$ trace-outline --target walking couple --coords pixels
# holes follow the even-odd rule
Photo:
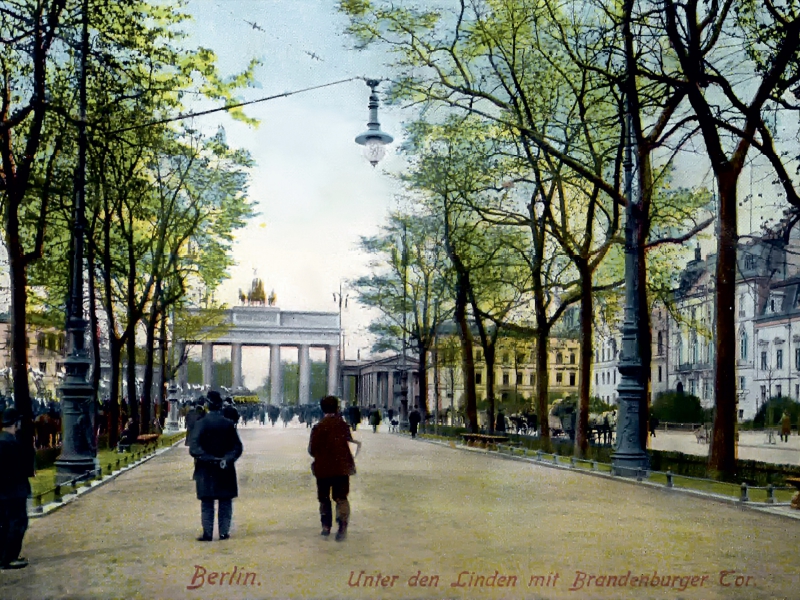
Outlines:
[[[212,390],[207,394],[209,414],[198,421],[190,441],[190,453],[195,459],[194,479],[198,498],[201,502],[201,520],[204,534],[197,541],[212,541],[215,506],[215,499],[218,503],[218,516],[219,538],[224,540],[229,538],[232,515],[232,499],[238,496],[238,487],[234,463],[242,455],[243,447],[233,422],[221,415],[222,399],[218,392]],[[323,537],[330,535],[333,519],[331,496],[336,504],[336,518],[338,525],[336,541],[345,540],[349,518],[350,509],[347,497],[349,492],[349,477],[355,474],[355,461],[347,443],[355,443],[357,455],[362,443],[353,439],[349,427],[339,412],[339,400],[334,396],[327,396],[319,401],[324,417],[312,429],[307,452],[313,457],[312,472],[316,478]]]

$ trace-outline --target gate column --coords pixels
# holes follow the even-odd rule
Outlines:
[[[233,390],[237,390],[243,387],[242,374],[242,344],[234,343],[231,347],[232,377],[232,384]]]
[[[277,406],[283,404],[282,385],[282,372],[280,350],[280,345],[276,344],[270,344],[270,384],[271,388],[270,399],[270,403]]]
[[[326,349],[327,375],[327,391],[328,395],[340,395],[339,386],[339,346],[327,346]]]
[[[213,387],[213,344],[209,342],[204,342],[202,346],[202,371],[203,385],[208,388]]]
[[[309,349],[309,345],[301,345],[298,350],[299,366],[299,389],[298,404],[303,405],[310,403],[310,392],[311,394],[310,383],[311,379]]]

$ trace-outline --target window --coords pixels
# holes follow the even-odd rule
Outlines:
[[[696,395],[696,382],[694,379],[690,379],[689,382],[689,393],[692,395]]]
[[[569,385],[571,386],[575,386],[576,384],[576,374],[574,373],[570,373],[569,376]]]
[[[797,385],[796,383],[795,390],[795,399],[800,399],[800,385]]]
[[[476,385],[480,385],[482,382],[482,375],[483,375],[482,371],[476,371],[475,376],[475,381]]]
[[[517,371],[516,374],[516,381],[515,379],[516,384],[520,385],[523,384],[523,373],[519,371]]]
[[[776,352],[776,369],[781,370],[783,369],[783,350],[781,349],[777,349]]]
[[[704,399],[708,399],[712,397],[711,384],[711,382],[707,380],[704,380],[703,389],[703,397]]]
[[[595,373],[595,384],[598,385],[599,385],[599,374],[597,373]]]
[[[691,335],[690,346],[691,363],[695,364],[699,362],[698,341],[696,332],[693,331]]]
[[[563,364],[563,354],[560,352],[559,351],[556,355],[556,364]]]
[[[761,400],[766,402],[767,398],[766,386],[762,385],[760,387],[761,396]]]
[[[39,370],[44,374],[46,374],[47,370],[47,363],[45,362],[39,362]]]
[[[743,376],[742,375],[739,379],[739,390],[745,390],[746,388],[746,378]]]
[[[570,364],[574,365],[576,360],[575,355],[574,353],[570,353]]]
[[[517,364],[522,364],[525,362],[525,358],[523,353],[516,353],[515,357],[516,363]]]
[[[613,382],[614,384],[618,383],[616,382],[617,376],[616,378],[617,372],[615,369],[613,372]]]
[[[738,415],[739,419],[743,419],[743,415],[744,413],[743,409],[740,409],[738,413]]]
[[[658,369],[658,381],[659,383],[662,382],[662,366],[659,366]]]
[[[529,377],[530,386],[535,386],[535,374],[531,373]]]
[[[509,385],[510,381],[509,372],[505,371],[504,370],[502,377],[502,381],[503,385]]]
[[[657,353],[659,356],[663,355],[663,332],[659,331],[657,337]]]
[[[750,270],[754,268],[755,264],[754,256],[753,255],[749,253],[745,255],[745,269],[746,269]]]
[[[776,385],[775,388],[775,396],[777,397],[781,397],[782,395],[782,386],[780,385]]]
[[[560,372],[559,371],[556,375],[556,381],[559,385],[560,384],[563,382],[563,374]]]
[[[745,309],[745,296],[746,295],[742,294],[739,297],[739,316],[742,317],[746,316]]]
[[[761,354],[761,369],[763,370],[767,370],[768,368],[768,362],[767,353],[768,352],[764,351]]]
[[[748,357],[748,335],[746,330],[742,330],[740,338],[740,356],[741,360],[746,361]],[[800,357],[800,355],[797,356]]]
[[[509,354],[508,352],[504,352],[502,356],[502,361],[504,364],[508,364],[510,361]]]
[[[482,350],[477,350],[476,353],[476,359],[477,361],[481,361],[483,359],[482,354]]]
[[[800,371],[800,348],[795,348],[795,368]]]

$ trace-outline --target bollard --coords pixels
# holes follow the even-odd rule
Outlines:
[[[553,464],[558,464],[558,455],[557,453],[553,453]]]
[[[62,502],[61,486],[60,485],[56,485],[53,491],[54,495],[54,502]]]
[[[674,488],[673,481],[673,473],[669,469],[666,473],[666,487],[670,488]]]
[[[527,447],[523,449],[523,456],[528,457],[529,453],[529,449]]]
[[[772,484],[770,483],[767,487],[767,496],[766,503],[771,504],[775,503],[774,492],[774,488]]]
[[[592,463],[591,470],[596,472],[597,470],[598,472],[598,464],[596,460],[592,460]]]
[[[637,482],[641,482],[642,480],[642,470],[639,468],[637,468],[636,477]]]
[[[576,463],[575,458],[573,455],[571,458],[570,456],[570,468],[574,469],[576,467]]]
[[[111,463],[108,463],[108,472],[110,476],[113,472]]]
[[[748,486],[746,482],[741,483],[741,494],[740,501],[743,502],[749,502]]]
[[[33,497],[33,504],[34,506],[33,511],[36,513],[41,513],[43,512],[42,501],[42,494],[38,494]]]
[[[70,483],[71,483],[72,492],[73,494],[77,493],[77,482],[78,478],[73,478]]]
[[[536,453],[536,460],[538,461],[542,461],[542,457],[543,453],[541,450],[537,450]]]

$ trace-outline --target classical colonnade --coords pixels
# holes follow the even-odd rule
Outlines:
[[[311,403],[311,374],[310,347],[320,347],[326,350],[327,378],[327,394],[339,394],[339,345],[340,333],[338,313],[283,311],[276,307],[243,306],[233,308],[226,312],[222,327],[225,332],[210,339],[176,340],[178,351],[184,353],[187,345],[202,345],[202,379],[204,387],[209,388],[213,385],[213,359],[215,346],[231,346],[232,384],[234,390],[243,388],[242,365],[242,347],[247,346],[268,346],[270,350],[270,361],[271,403],[278,405],[284,402],[281,360],[281,348],[294,347],[298,348],[299,384],[298,396],[300,404]],[[188,386],[188,366],[183,364],[178,374],[178,385],[185,391]]]

